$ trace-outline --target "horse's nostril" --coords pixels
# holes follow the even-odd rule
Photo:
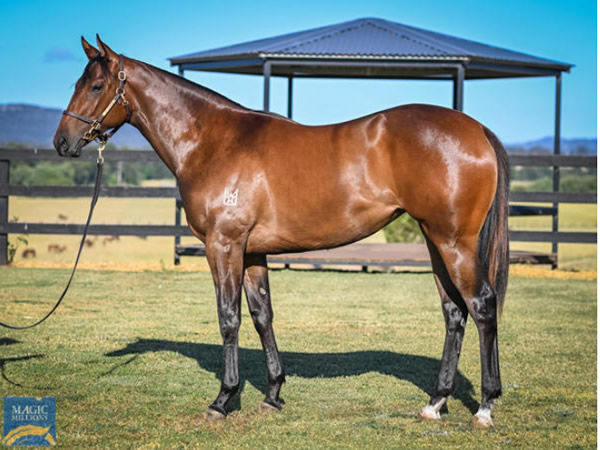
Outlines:
[[[63,135],[61,135],[56,138],[54,143],[56,149],[60,155],[64,155],[68,149],[69,147],[67,140]]]

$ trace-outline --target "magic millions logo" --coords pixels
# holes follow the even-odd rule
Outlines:
[[[4,397],[3,406],[4,415],[3,436],[2,443],[8,446],[52,446],[56,445],[56,399],[52,397]]]

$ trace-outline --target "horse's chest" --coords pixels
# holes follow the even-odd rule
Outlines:
[[[212,233],[219,233],[224,236],[236,238],[245,233],[251,228],[255,215],[255,207],[253,203],[253,199],[244,194],[242,187],[232,186],[227,185],[217,190],[207,191],[198,191],[194,193],[182,194],[188,224],[196,236],[203,240]]]

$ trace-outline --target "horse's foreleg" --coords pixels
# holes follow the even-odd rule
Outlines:
[[[442,260],[434,244],[427,238],[428,247],[430,252],[436,285],[440,294],[446,329],[446,333],[440,370],[435,390],[428,404],[420,411],[419,416],[424,419],[440,419],[440,410],[454,391],[458,365],[465,329],[468,312],[465,303],[451,282]]]
[[[244,285],[250,313],[257,331],[260,337],[263,348],[265,354],[269,385],[266,397],[260,407],[261,410],[281,409],[283,402],[278,396],[282,385],[285,380],[285,376],[274,334],[272,325],[273,315],[271,303],[267,264],[265,255],[248,255],[245,261]]]
[[[208,418],[213,419],[224,418],[226,414],[226,405],[239,388],[238,355],[238,336],[241,320],[240,309],[241,291],[243,271],[243,245],[221,239],[207,240],[207,257],[213,277],[216,293],[219,324],[223,342],[223,373],[220,391],[216,399],[210,406],[206,413]]]

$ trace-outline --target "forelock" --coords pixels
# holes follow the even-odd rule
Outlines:
[[[109,71],[108,64],[107,60],[99,55],[89,60],[80,79],[78,80],[77,85],[85,84],[92,78],[93,72],[93,68],[95,65],[99,65],[103,76],[106,77],[109,75]]]

